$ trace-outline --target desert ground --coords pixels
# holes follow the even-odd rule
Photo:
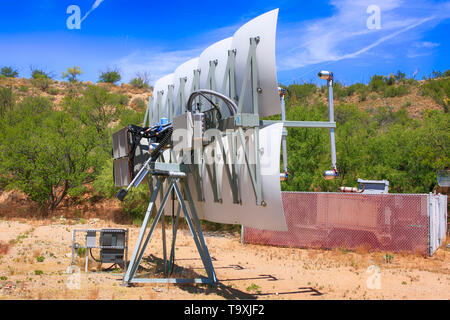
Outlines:
[[[50,219],[32,219],[9,218],[0,220],[0,299],[193,299],[197,300],[208,299],[418,299],[450,299],[450,250],[442,247],[431,257],[398,253],[372,252],[362,249],[352,252],[340,249],[329,250],[286,248],[241,244],[239,233],[205,232],[205,237],[219,281],[218,285],[180,284],[142,284],[131,287],[122,286],[122,270],[117,268],[110,271],[102,270],[99,264],[90,260],[88,273],[84,272],[84,256],[77,257],[75,265],[81,269],[79,276],[79,288],[68,285],[70,275],[67,271],[71,261],[72,229],[128,228],[130,237],[128,258],[130,259],[139,231],[138,226],[117,224],[111,221],[97,219],[69,219],[62,217],[54,217]],[[179,277],[197,277],[205,274],[189,230],[185,228],[178,231],[175,259],[175,274]],[[148,247],[143,267],[152,271],[161,265],[162,252],[161,227],[158,227]],[[168,235],[172,228],[166,225]]]

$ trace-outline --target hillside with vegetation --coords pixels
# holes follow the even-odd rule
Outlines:
[[[148,98],[152,93],[145,76],[138,76],[128,84],[116,85],[120,78],[120,71],[107,69],[101,73],[97,84],[76,80],[81,71],[78,67],[69,68],[62,76],[68,81],[56,81],[51,74],[35,69],[30,79],[20,78],[17,71],[9,67],[2,67],[0,78],[0,196],[12,190],[20,190],[28,202],[37,205],[34,214],[47,215],[62,208],[72,208],[79,217],[99,203],[107,210],[113,206],[118,214],[138,222],[142,217],[149,195],[145,185],[131,192],[123,204],[114,199],[116,189],[113,182],[111,153],[113,132],[131,123],[138,124],[142,123]],[[423,80],[406,79],[403,73],[387,76],[374,75],[368,84],[357,83],[349,86],[336,82],[334,88],[336,131],[336,143],[339,178],[333,181],[322,180],[322,172],[330,168],[329,131],[322,129],[289,129],[287,141],[288,145],[289,179],[281,184],[284,190],[299,191],[337,191],[339,186],[356,186],[357,178],[370,179],[386,179],[390,181],[390,191],[397,193],[424,193],[436,190],[436,172],[450,167],[449,153],[450,145],[450,71],[436,72]],[[287,85],[287,120],[328,120],[327,87],[304,83]]]

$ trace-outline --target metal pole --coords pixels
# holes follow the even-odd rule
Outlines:
[[[282,143],[283,161],[283,172],[286,176],[288,168],[287,167],[287,147],[286,142],[287,130],[283,125],[282,139]],[[282,111],[281,116],[283,123],[286,121],[285,106],[285,98],[283,93],[280,97],[281,97],[281,105]]]
[[[327,81],[329,92],[329,122],[334,122],[334,113],[333,92],[333,86],[332,88],[333,83],[333,79],[332,78],[328,80]],[[330,128],[330,138],[331,148],[332,168],[336,170],[336,154],[335,139],[335,135],[334,128]]]
[[[151,211],[154,205],[161,184],[160,179],[158,179],[155,187],[152,194],[150,202],[148,206],[144,220],[141,227],[140,233],[137,240],[133,254],[125,274],[123,281],[124,284],[128,284],[133,275],[133,269],[137,268],[136,264],[136,260],[138,256],[141,247],[141,243],[144,237],[149,220],[150,219]]]

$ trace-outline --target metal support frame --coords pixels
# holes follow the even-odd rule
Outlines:
[[[238,104],[238,112],[242,114],[244,99],[245,94],[247,90],[247,84],[250,76],[252,100],[252,112],[254,116],[259,117],[259,104],[258,99],[261,89],[258,85],[258,72],[256,54],[256,49],[260,40],[259,37],[250,38],[250,45],[247,60],[246,68]],[[249,128],[253,129],[254,139],[254,144],[255,164],[250,164],[249,151],[247,147],[243,132],[243,127],[238,127],[238,136],[244,151],[246,164],[250,175],[256,200],[256,205],[260,205],[265,206],[266,204],[262,198],[261,173],[260,159],[259,155],[260,151],[259,134],[259,125]]]
[[[179,79],[180,82],[175,105],[176,106],[175,109],[174,115],[176,114],[177,108],[177,107],[181,105],[181,112],[182,114],[186,112],[186,105],[185,88],[187,80],[187,78],[185,77]]]
[[[160,117],[161,119],[162,97],[164,93],[164,92],[163,90],[158,92],[157,93],[157,94],[154,108],[153,109],[156,113],[156,120],[159,122]],[[154,125],[153,123],[152,125]]]
[[[169,123],[173,118],[175,113],[174,106],[173,95],[174,85],[170,85],[168,86],[167,95],[167,100],[168,119]]]
[[[204,283],[213,284],[218,282],[212,262],[201,228],[200,222],[198,218],[193,199],[185,178],[181,180],[179,177],[163,177],[157,176],[157,181],[152,193],[151,197],[133,254],[123,280],[123,285],[129,285],[133,283]],[[178,212],[173,227],[173,235],[170,256],[173,260],[179,215],[181,209],[188,225],[207,274],[207,278],[186,279],[164,278],[148,278],[136,277],[138,268],[142,260],[144,253],[158,222],[163,215],[163,211],[169,197],[173,191],[179,204]],[[149,225],[151,213],[159,193],[161,197],[161,204],[147,234],[146,233],[147,226]],[[167,189],[163,194],[161,193],[163,180],[167,179],[168,184]],[[184,191],[188,205],[187,207],[180,188],[180,184],[184,187]],[[167,275],[173,270],[165,268],[165,274]],[[163,235],[163,240],[165,243],[165,235]],[[167,261],[165,256],[165,263]]]
[[[141,126],[145,127],[147,126],[147,122],[150,126],[151,118],[151,110],[153,105],[154,97],[150,95],[146,110],[144,118],[143,125]]]
[[[287,144],[286,140],[288,132],[285,126],[283,126],[282,137],[282,146],[283,166],[283,178],[286,179],[287,177],[288,171],[287,158]],[[285,102],[284,91],[280,97],[281,107],[281,118],[284,123],[286,120],[285,106]]]
[[[256,52],[257,46],[260,40],[259,37],[249,38],[250,44],[244,78],[239,98],[236,94],[235,67],[236,50],[229,50],[225,74],[222,84],[222,93],[228,90],[227,94],[238,104],[238,114],[235,119],[258,119],[250,124],[240,124],[236,126],[236,130],[232,134],[227,133],[231,139],[230,147],[231,149],[231,163],[228,163],[227,158],[226,151],[221,140],[213,149],[220,148],[224,155],[226,173],[232,190],[233,198],[233,203],[241,203],[239,188],[237,160],[237,140],[239,139],[241,145],[244,151],[246,164],[252,183],[257,205],[265,206],[266,204],[262,198],[261,172],[260,157],[258,156],[260,152],[259,131],[260,122],[259,119],[259,95],[262,91],[258,84],[258,72],[256,56]],[[222,183],[219,181],[217,173],[218,167],[215,163],[211,165],[206,165],[206,170],[210,180],[215,202],[221,202],[222,197],[221,192]],[[254,144],[255,164],[250,163],[249,151],[243,130],[253,130],[254,140]],[[212,89],[216,86],[214,78],[217,61],[211,60],[209,66],[207,80],[209,88]],[[250,82],[252,99],[250,114],[243,113],[244,97],[247,92],[248,82]]]
[[[127,269],[128,249],[128,241],[129,229],[124,229],[125,233],[124,246],[99,246],[95,245],[90,247],[86,242],[86,246],[75,245],[76,235],[78,233],[83,232],[87,234],[89,232],[94,232],[96,233],[104,231],[100,229],[76,229],[72,231],[72,248],[71,265],[75,264],[75,249],[82,248],[86,249],[85,264],[85,272],[88,273],[89,254],[88,249],[124,249],[123,265],[125,270]]]
[[[336,128],[336,123],[334,122],[318,121],[288,121],[268,120],[261,120],[260,122],[261,126],[266,126],[282,122],[284,127],[287,128]]]
[[[328,101],[329,105],[329,121],[330,123],[334,122],[334,112],[333,91],[333,78],[327,80],[327,83],[329,91],[329,97]],[[335,128],[333,127],[334,128],[330,128],[330,138],[331,152],[332,164],[332,168],[336,170],[336,158],[335,137],[335,131],[334,133]]]

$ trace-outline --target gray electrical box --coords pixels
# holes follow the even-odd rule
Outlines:
[[[89,248],[95,248],[96,246],[96,231],[94,230],[88,230],[86,233],[86,247]]]
[[[387,180],[368,180],[358,179],[359,189],[362,190],[364,189],[363,194],[381,194],[388,193],[389,185],[389,181]]]
[[[125,234],[126,230],[122,229],[104,229],[100,231],[100,248],[101,246],[100,256],[102,263],[123,263],[124,259],[125,241]]]

